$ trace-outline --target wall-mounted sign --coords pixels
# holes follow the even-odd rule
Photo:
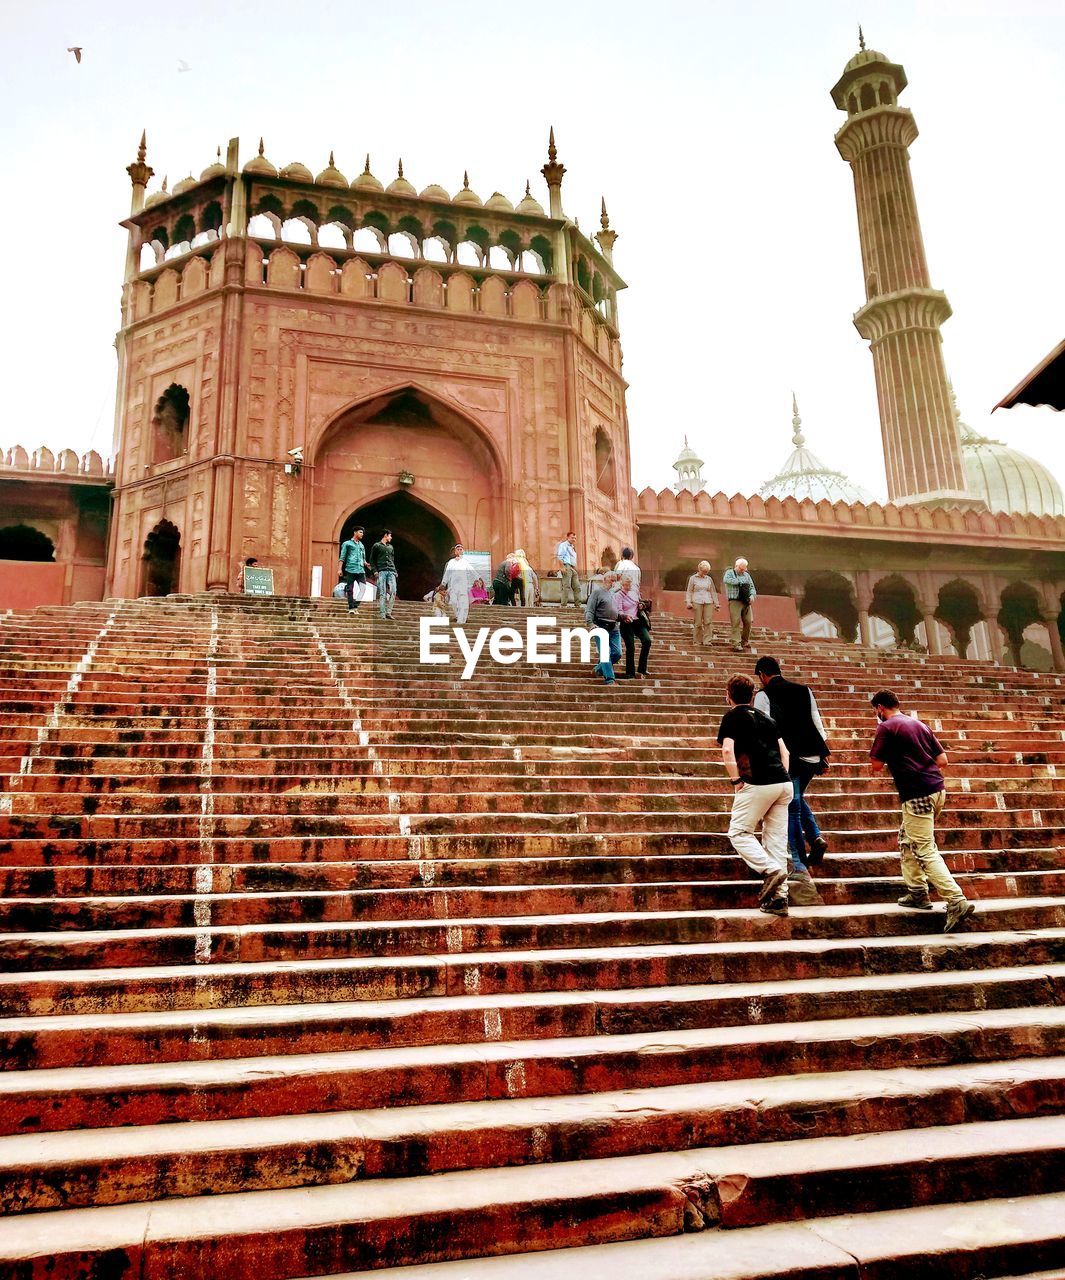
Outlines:
[[[272,568],[244,566],[244,593],[249,595],[270,596],[274,595],[274,580]]]

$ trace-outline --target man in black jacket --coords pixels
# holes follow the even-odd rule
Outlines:
[[[789,808],[789,847],[792,854],[792,876],[808,877],[808,867],[819,865],[828,847],[804,795],[810,781],[824,771],[830,750],[826,741],[824,727],[813,693],[806,685],[784,679],[777,659],[763,655],[755,664],[755,673],[762,686],[753,704],[774,720],[789,750],[790,759],[789,772],[793,786],[793,798]]]
[[[398,581],[394,549],[392,545],[392,531],[385,528],[380,538],[371,549],[369,557],[369,566],[376,576],[376,585],[379,604],[379,612],[382,619],[392,619]]]

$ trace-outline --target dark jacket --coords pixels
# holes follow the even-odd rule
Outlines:
[[[392,544],[379,541],[372,545],[369,557],[369,565],[374,572],[388,571],[395,572],[396,568],[394,549]]]
[[[772,720],[776,722],[780,734],[793,757],[818,757],[824,760],[830,753],[830,749],[813,721],[811,691],[806,685],[776,676],[769,681],[764,690],[770,702]]]

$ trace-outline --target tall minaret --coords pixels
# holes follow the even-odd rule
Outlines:
[[[859,333],[870,341],[878,394],[889,499],[895,503],[970,504],[941,344],[940,326],[952,313],[944,293],[931,287],[910,170],[908,149],[919,133],[909,109],[897,106],[897,97],[908,83],[903,67],[867,47],[859,30],[860,51],[847,64],[832,92],[833,101],[849,118],[835,136],[836,147],[853,170],[867,302],[853,317]]]

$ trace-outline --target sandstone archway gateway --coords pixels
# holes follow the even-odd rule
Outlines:
[[[385,528],[393,531],[393,543],[398,575],[398,598],[409,600],[419,600],[440,582],[442,570],[458,537],[455,529],[436,512],[405,491],[397,491],[357,508],[345,521],[340,532],[340,541],[345,540],[358,525],[364,526],[366,544],[369,549]]]
[[[423,388],[407,385],[370,398],[341,412],[314,446],[311,563],[323,565],[323,585],[332,582],[339,543],[358,524],[365,525],[368,548],[386,526],[395,536],[401,598],[419,598],[434,584],[455,540],[461,540],[471,549],[490,551],[494,559],[507,551],[506,493],[498,452],[479,422]]]

